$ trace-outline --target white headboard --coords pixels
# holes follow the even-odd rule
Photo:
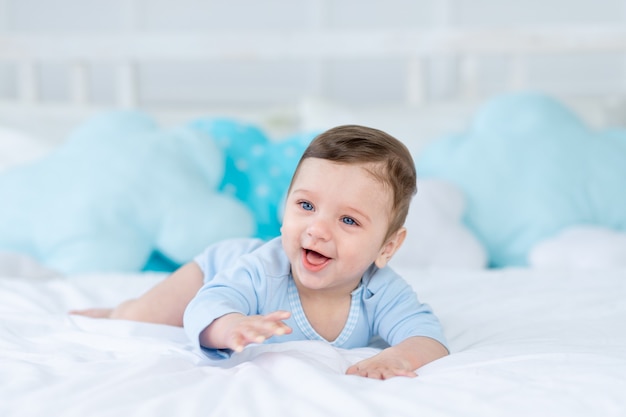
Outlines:
[[[584,91],[576,85],[564,86],[556,82],[539,84],[530,76],[532,60],[542,56],[600,54],[623,55],[626,51],[626,29],[619,27],[575,27],[569,27],[408,31],[399,30],[271,32],[233,32],[174,34],[142,33],[131,35],[89,35],[80,37],[67,35],[16,35],[0,37],[0,62],[10,67],[15,79],[15,89],[0,99],[0,123],[30,124],[34,113],[60,119],[75,120],[103,108],[139,108],[168,114],[175,120],[194,114],[221,114],[247,118],[277,131],[316,127],[316,122],[303,121],[303,114],[329,114],[339,121],[350,118],[387,128],[401,119],[416,118],[426,135],[435,134],[436,128],[428,126],[430,122],[455,128],[479,102],[494,93],[524,89],[542,89],[581,108],[584,115],[594,123],[607,124],[620,117],[626,93],[626,72],[607,86],[597,79],[589,81]],[[179,105],[175,98],[168,103],[152,102],[142,95],[142,73],[137,68],[154,63],[237,63],[243,66],[266,61],[303,62],[310,68],[306,89],[297,91],[282,102],[278,99],[270,103],[249,100]],[[346,104],[337,103],[330,97],[327,80],[329,63],[348,60],[401,61],[403,68],[402,100],[381,105],[375,101]],[[67,71],[67,91],[62,100],[45,100],[40,87],[40,68],[49,63],[62,65]],[[107,65],[112,71],[112,100],[104,104],[93,102],[93,70],[100,65]],[[443,97],[433,97],[433,60],[445,60],[447,72],[454,74],[446,80],[448,93]],[[501,80],[496,92],[484,89],[485,82],[490,76],[483,63],[490,58],[500,60],[497,75]],[[255,96],[255,88],[271,96],[267,86],[260,84],[232,88],[234,97]],[[413,126],[401,130],[405,135]]]

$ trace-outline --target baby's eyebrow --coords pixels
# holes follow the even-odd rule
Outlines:
[[[294,195],[298,197],[307,198],[315,198],[315,194],[313,191],[306,189],[302,188],[298,188],[290,191],[289,195]]]

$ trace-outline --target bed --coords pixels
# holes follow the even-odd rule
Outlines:
[[[473,54],[518,51],[512,56],[518,64],[525,53],[581,49],[620,50],[625,47],[609,32],[511,33],[429,34],[370,34],[369,46],[352,52],[358,55],[407,57],[407,101],[402,107],[353,107],[305,96],[299,106],[256,109],[194,109],[187,113],[141,105],[133,94],[136,76],[126,59],[250,59],[248,45],[265,45],[253,59],[273,59],[277,55],[302,58],[304,53],[293,44],[305,44],[314,58],[341,58],[355,33],[320,36],[297,34],[289,42],[281,37],[225,37],[220,45],[176,37],[182,48],[159,48],[164,38],[65,40],[52,46],[48,39],[3,39],[2,58],[23,63],[20,94],[2,102],[0,191],[2,195],[0,273],[0,416],[338,416],[346,414],[364,416],[626,416],[626,228],[624,195],[624,133],[618,129],[604,131],[616,105],[613,97],[559,97],[559,102],[543,95],[512,94],[488,102],[484,97],[460,96],[447,103],[428,103],[418,63],[440,47],[469,61],[461,75],[470,92]],[[55,187],[42,212],[28,205],[35,189],[57,183],[82,184],[75,171],[59,169],[76,158],[83,144],[116,143],[115,138],[149,138],[188,167],[188,154],[166,146],[173,134],[180,146],[199,146],[188,134],[189,122],[213,132],[268,132],[285,140],[258,142],[274,151],[299,143],[322,128],[346,122],[371,124],[404,139],[415,155],[420,174],[418,195],[406,223],[411,232],[392,264],[435,311],[442,323],[452,354],[418,369],[418,377],[379,381],[343,375],[349,365],[376,352],[375,348],[344,350],[313,341],[251,346],[224,362],[214,362],[194,350],[180,327],[97,319],[67,314],[70,309],[112,305],[141,294],[209,241],[229,237],[221,232],[224,210],[239,219],[237,234],[249,234],[242,206],[220,197],[219,178],[226,170],[205,173],[215,211],[210,213],[211,232],[196,241],[172,232],[186,225],[180,222],[150,238],[114,234],[109,223],[99,223],[88,245],[71,245],[69,251],[54,251],[67,236],[54,240],[55,224],[87,236],[77,225],[94,222],[94,211],[109,220],[124,212],[119,204],[73,212],[71,195]],[[582,168],[582,175],[593,171],[602,187],[592,182],[582,195],[563,187],[561,175],[538,178],[547,188],[536,195],[515,183],[522,194],[506,193],[500,183],[489,189],[480,175],[494,177],[491,162],[502,161],[502,153],[483,163],[484,171],[468,173],[461,157],[450,170],[449,158],[471,155],[474,150],[451,146],[477,139],[473,133],[457,134],[469,124],[498,128],[504,111],[512,111],[540,124],[549,121],[549,137],[576,133],[575,155],[589,155],[588,140],[578,136],[578,114],[595,141],[611,142],[598,164]],[[119,101],[113,110],[94,107],[87,100],[84,68],[77,65],[69,104],[38,103],[30,63],[53,56],[73,61],[100,59],[90,41],[99,43],[119,64]],[[111,184],[142,182],[146,178],[123,170],[103,182],[84,182],[79,195],[102,196]],[[556,189],[570,199],[549,200],[558,215],[532,204]],[[504,195],[513,206],[525,203],[522,217],[505,205],[494,216],[494,196]],[[154,159],[131,165],[143,172],[165,160],[157,152]],[[521,159],[521,147],[503,146],[507,158]],[[138,189],[130,187],[106,201],[123,201]],[[537,154],[554,156],[533,142],[525,142]],[[6,241],[16,229],[21,239],[11,248]],[[498,176],[507,181],[511,173],[503,169]],[[513,85],[520,80],[519,69],[512,74]],[[224,124],[210,124],[217,113]],[[104,251],[115,255],[100,263]],[[106,146],[99,149],[100,156],[110,155]],[[174,129],[159,128],[152,118]],[[130,248],[115,238],[134,242]],[[55,206],[59,198],[69,203]],[[91,179],[87,169],[80,176]]]
[[[373,353],[372,349],[339,350],[314,342],[298,342],[250,347],[227,362],[214,364],[191,349],[182,329],[159,325],[95,320],[66,314],[67,309],[111,304],[139,294],[163,277],[156,275],[78,275],[70,277],[54,277],[35,274],[18,277],[3,276],[1,281],[2,329],[2,409],[4,416],[71,415],[113,416],[118,415],[283,415],[324,416],[351,413],[368,416],[408,416],[418,414],[449,416],[529,415],[623,415],[625,410],[626,340],[623,328],[626,316],[624,270],[569,271],[495,270],[458,270],[409,268],[401,270],[441,319],[453,354],[420,369],[416,379],[397,378],[383,382],[342,375],[350,364]]]

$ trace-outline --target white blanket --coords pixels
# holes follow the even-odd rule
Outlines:
[[[178,416],[273,416],[466,416],[626,416],[626,270],[584,271],[513,269],[492,271],[430,270],[404,269],[400,272],[415,286],[421,300],[430,304],[442,321],[453,354],[421,368],[417,378],[395,378],[384,382],[343,374],[350,364],[375,353],[371,348],[346,351],[314,341],[252,346],[225,362],[212,363],[191,348],[182,329],[166,326],[68,316],[66,310],[91,306],[111,306],[124,299],[140,294],[164,276],[151,274],[56,277],[0,277],[0,416],[81,416]]]

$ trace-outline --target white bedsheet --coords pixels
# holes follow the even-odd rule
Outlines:
[[[182,329],[166,326],[68,316],[65,312],[71,308],[112,305],[125,298],[135,296],[161,279],[161,275],[93,275],[64,278],[3,276],[0,281],[0,416],[117,416],[264,416],[484,416],[626,416],[626,270],[594,271],[539,271],[516,269],[496,271],[424,270],[402,269],[403,274],[414,284],[422,300],[429,303],[442,320],[453,354],[420,369],[416,379],[400,378],[378,381],[343,374],[346,368],[353,362],[372,354],[374,349],[340,350],[315,341],[253,346],[224,363],[212,363],[190,348]]]

